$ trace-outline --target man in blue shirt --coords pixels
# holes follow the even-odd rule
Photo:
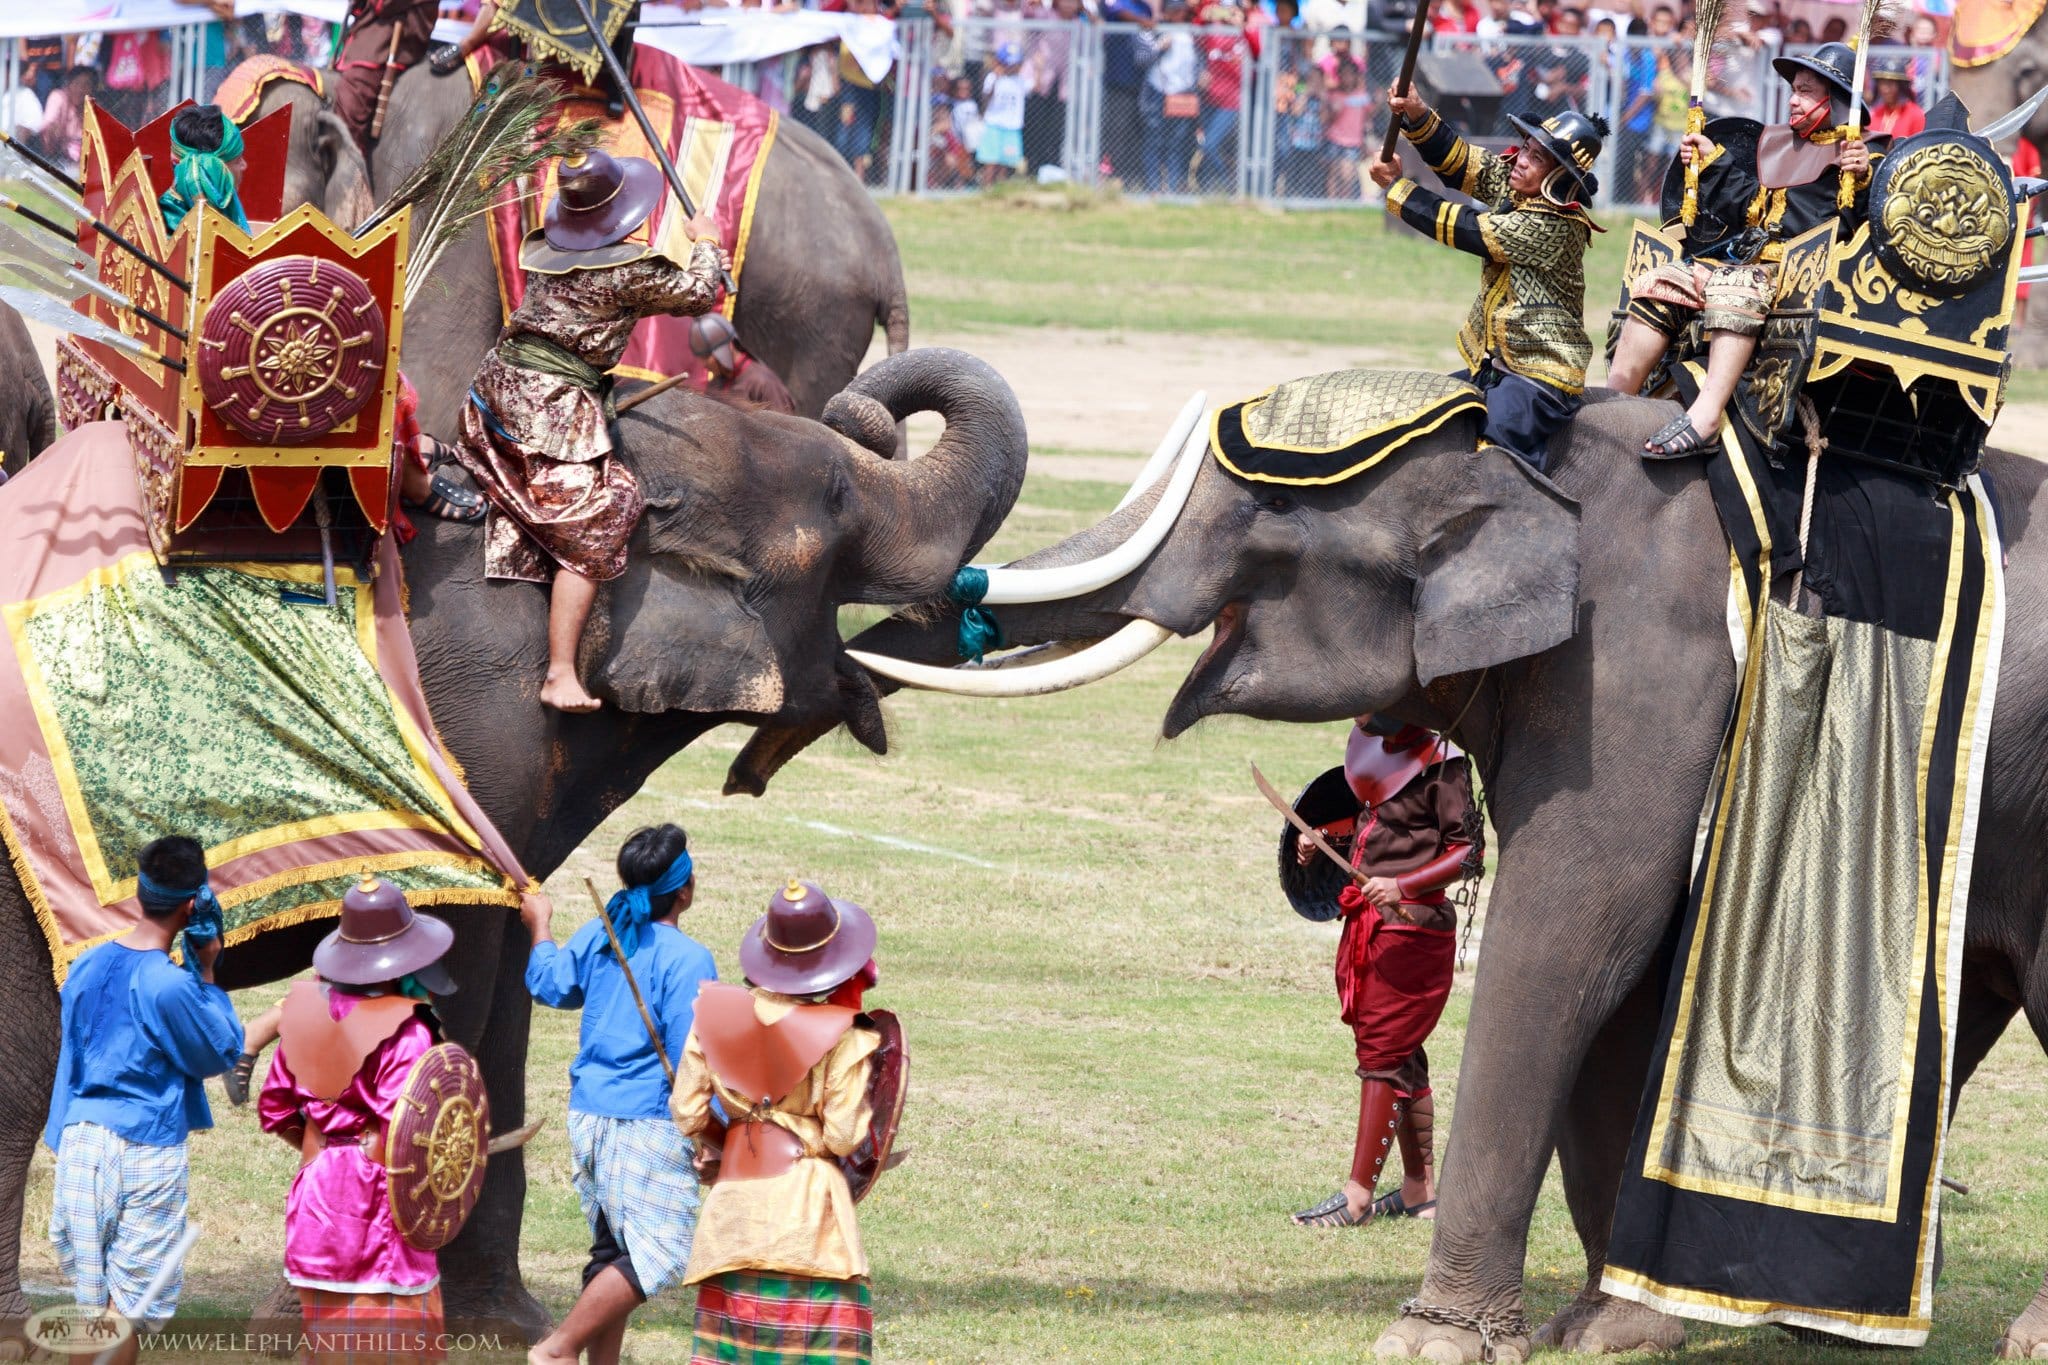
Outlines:
[[[145,919],[127,934],[84,953],[71,968],[61,991],[61,1049],[43,1141],[57,1154],[50,1235],[79,1305],[114,1309],[138,1325],[161,1323],[173,1314],[182,1283],[181,1269],[173,1269],[157,1297],[147,1302],[149,1286],[185,1234],[188,1181],[187,1136],[213,1125],[201,1082],[228,1069],[242,1050],[243,1032],[228,995],[212,981],[222,933],[202,849],[190,838],[173,836],[151,842],[139,856],[138,896]],[[131,1362],[140,1346],[131,1335],[114,1359]],[[185,966],[172,962],[168,950],[182,936]]]
[[[669,1116],[670,1075],[664,1063],[678,1064],[692,1027],[699,986],[718,976],[710,950],[681,932],[675,921],[695,897],[694,869],[683,828],[667,824],[637,830],[620,849],[617,869],[625,889],[613,896],[606,909],[662,1043],[658,1053],[602,922],[592,920],[558,948],[551,932],[552,905],[544,895],[529,895],[521,913],[534,941],[525,982],[535,1001],[555,1009],[583,1009],[579,1050],[572,1064],[569,1125],[576,1188],[594,1238],[581,1296],[558,1328],[534,1349],[533,1360],[575,1361],[585,1351],[593,1365],[617,1363],[627,1319],[638,1305],[683,1278],[701,1201],[692,1145]]]

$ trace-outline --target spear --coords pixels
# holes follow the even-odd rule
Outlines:
[[[21,154],[19,144],[0,141],[0,203],[56,235],[75,242],[75,232],[24,206],[19,197],[24,187],[34,191],[78,223],[85,223],[184,292],[190,293],[190,283],[100,219],[64,187]]]
[[[1427,31],[1432,0],[1415,0],[1415,9],[1402,65],[1396,85],[1396,97],[1405,97],[1411,89],[1413,74],[1419,60],[1420,49]],[[1400,119],[1390,112],[1389,122],[1380,157],[1383,162],[1393,159],[1397,145]]]
[[[1848,115],[1843,131],[1848,141],[1859,140],[1862,132],[1862,95],[1867,75],[1869,50],[1874,39],[1888,26],[1883,16],[1887,0],[1862,0],[1859,32],[1854,44],[1855,54],[1854,73],[1850,91]],[[1851,176],[1838,175],[1837,204],[1839,210],[1846,211],[1853,206],[1857,187]]]
[[[0,271],[16,271],[16,282],[74,303],[87,294],[118,308],[132,313],[183,342],[187,339],[186,332],[102,283],[90,263],[81,264],[68,254],[49,247],[0,220],[0,246],[16,258],[10,261],[0,261]],[[33,272],[33,277],[21,274],[23,268]]]
[[[39,289],[31,289],[20,284],[0,281],[0,301],[9,304],[26,318],[50,327],[166,367],[182,374],[186,368],[183,362],[170,359],[143,343],[74,310]]]
[[[595,906],[599,920],[603,925],[619,966],[624,975],[652,1045],[663,1068],[671,1090],[675,1083],[675,1070],[665,1050],[662,1040],[638,983],[631,969],[604,900],[601,896],[594,881],[586,876],[586,888]]]

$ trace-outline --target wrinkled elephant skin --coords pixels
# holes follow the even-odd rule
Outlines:
[[[54,401],[41,358],[21,317],[10,307],[0,303],[0,469],[11,476],[56,439],[56,421]]]
[[[1007,516],[1022,482],[1026,453],[1022,417],[1005,383],[979,361],[935,347],[883,361],[861,376],[845,402],[900,418],[922,410],[942,413],[947,429],[930,454],[904,463],[884,458],[814,421],[742,411],[677,391],[640,406],[622,421],[623,449],[648,501],[625,575],[602,588],[581,663],[603,710],[574,717],[541,707],[548,589],[482,577],[482,531],[424,517],[405,558],[411,624],[423,680],[442,739],[464,767],[471,789],[535,877],[546,877],[667,758],[719,723],[848,726],[881,744],[877,698],[844,654],[836,623],[840,605],[861,602],[909,604],[934,597]],[[58,1006],[47,945],[11,868],[0,859],[0,997],[10,1001],[8,1043],[0,1051],[0,1225],[19,1229],[28,1161],[43,1121],[57,1054]],[[499,1132],[522,1125],[530,1002],[522,982],[529,945],[504,909],[447,908],[458,938],[449,960],[461,987],[444,1008],[451,1033],[479,1054]],[[510,1322],[534,1334],[548,1318],[522,1286],[517,1253],[526,1174],[519,1151],[493,1158],[483,1196],[466,1229],[440,1256],[450,1320]],[[277,930],[223,955],[222,984],[234,988],[283,979],[307,968],[312,947],[331,923]],[[17,1240],[0,1242],[0,1317],[21,1315]]]
[[[1412,448],[1343,486],[1289,489],[1238,482],[1210,461],[1169,538],[1131,578],[1069,602],[998,609],[1012,643],[1100,640],[1138,617],[1188,636],[1213,627],[1213,640],[1169,706],[1163,728],[1170,737],[1210,714],[1325,722],[1375,710],[1452,731],[1479,760],[1500,840],[1428,1272],[1419,1299],[1466,1316],[1519,1313],[1529,1221],[1553,1150],[1588,1264],[1588,1292],[1552,1326],[1551,1340],[1586,1350],[1668,1346],[1682,1336],[1675,1322],[1608,1303],[1597,1291],[1620,1173],[1648,1061],[1663,978],[1657,955],[1684,901],[1696,825],[1735,684],[1724,615],[1729,555],[1698,460],[1647,464],[1637,454],[1673,406],[1598,393],[1553,451],[1554,482],[1578,507],[1578,537],[1501,539],[1461,592],[1500,576],[1536,586],[1577,575],[1576,634],[1530,658],[1464,646],[1462,672],[1429,665],[1444,641],[1427,616],[1447,545],[1445,500],[1465,498],[1470,457],[1453,438]],[[2048,537],[2031,526],[2048,508],[2042,465],[1995,452],[1985,460],[2000,493],[2007,567],[2007,628],[1968,914],[1953,1076],[1960,1088],[2019,1009],[2048,1037],[2048,959],[2041,953],[2048,875],[2038,836],[2048,793]],[[953,663],[957,609],[875,625],[853,647],[926,663]],[[1475,1331],[1406,1318],[1379,1343],[1389,1356],[1464,1361],[1481,1357]],[[1554,497],[1534,481],[1460,513],[1458,537],[1479,545],[1491,520],[1554,521]],[[815,735],[813,730],[762,728],[736,761],[729,785],[752,790]],[[1018,564],[1048,567],[1085,561],[1128,536],[1153,499],[1143,498],[1097,527]],[[2012,1347],[2032,1350],[2048,1339],[2048,1292],[2013,1326]],[[1497,1342],[1504,1358],[1530,1349],[1526,1337]],[[1516,640],[1533,624],[1510,616]]]

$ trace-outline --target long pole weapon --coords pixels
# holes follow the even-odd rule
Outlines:
[[[585,885],[593,902],[599,919],[603,925],[617,961],[624,975],[650,1040],[665,1072],[671,1091],[675,1084],[675,1070],[667,1055],[659,1033],[638,983],[630,967],[605,903],[592,879],[585,877]]]
[[[1859,140],[1862,134],[1862,95],[1867,73],[1869,52],[1886,0],[1863,0],[1859,33],[1855,45],[1855,60],[1847,120],[1843,129],[1847,140]],[[1838,173],[1837,205],[1839,210],[1846,211],[1854,205],[1856,186],[1851,176]]]
[[[601,60],[625,103],[638,122],[646,142],[659,164],[676,199],[687,217],[694,218],[697,213],[663,139],[658,134],[640,101],[630,78],[618,56],[604,36],[588,0],[573,0],[580,17],[590,34]],[[729,273],[721,268],[721,280],[727,293],[735,293],[736,287]]]
[[[1695,0],[1695,35],[1686,126],[1687,136],[1704,135],[1706,120],[1704,100],[1713,51],[1723,19],[1725,0]],[[1681,214],[1681,222],[1688,227],[1696,222],[1701,168],[1696,159],[1686,161]]]
[[[1414,71],[1418,63],[1420,51],[1428,27],[1431,0],[1415,0],[1415,9],[1402,65],[1396,85],[1396,97],[1406,97],[1410,91]],[[1379,158],[1384,161],[1393,159],[1399,135],[1399,118],[1390,111],[1388,127]]]

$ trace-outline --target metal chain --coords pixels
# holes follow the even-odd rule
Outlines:
[[[1530,1322],[1519,1308],[1473,1313],[1451,1307],[1426,1304],[1416,1297],[1403,1303],[1399,1311],[1402,1318],[1414,1317],[1429,1322],[1473,1332],[1480,1337],[1482,1360],[1489,1365],[1496,1361],[1496,1342],[1530,1335]]]

